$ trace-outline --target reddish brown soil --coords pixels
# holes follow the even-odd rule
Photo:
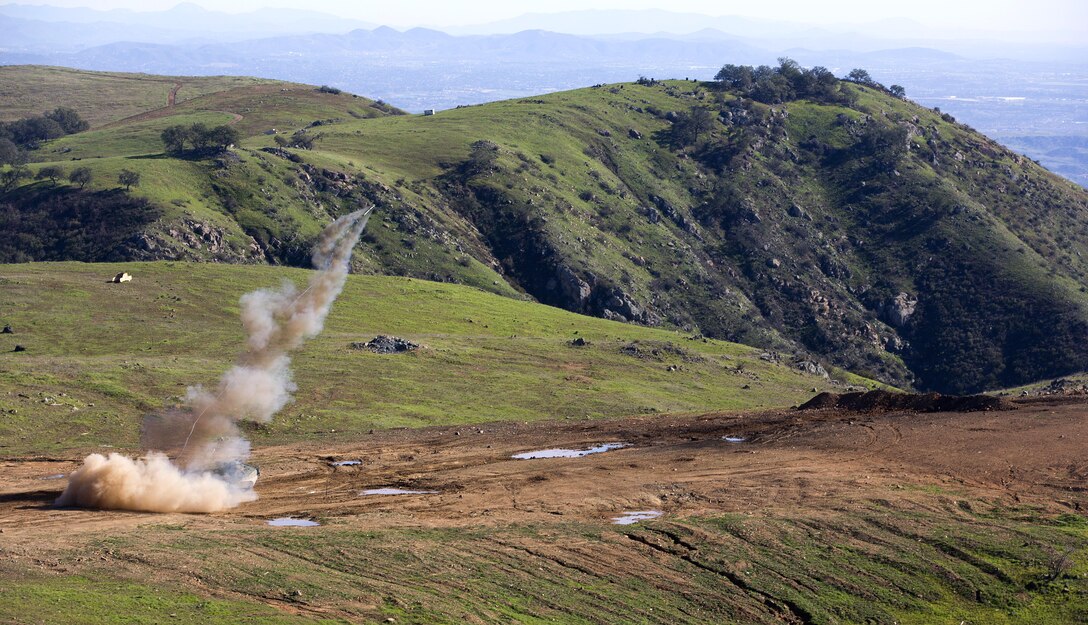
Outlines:
[[[1046,398],[1016,402],[1018,410],[957,413],[882,412],[873,414],[829,410],[634,418],[615,420],[383,431],[359,442],[322,442],[258,449],[253,460],[263,470],[257,485],[260,500],[224,513],[209,515],[173,515],[57,509],[49,505],[64,487],[64,480],[43,477],[72,471],[83,457],[0,459],[0,542],[32,549],[34,544],[85,540],[80,534],[165,522],[212,528],[262,525],[266,519],[283,516],[317,517],[358,528],[469,526],[574,519],[605,523],[621,511],[657,508],[674,517],[729,512],[827,510],[932,485],[987,499],[1034,503],[1055,512],[1088,509],[1088,465],[1088,401],[1083,398]],[[518,452],[557,447],[577,448],[613,441],[630,443],[630,447],[580,458],[519,460],[509,457]],[[360,490],[387,486],[440,491],[426,496],[359,496]],[[332,460],[363,460],[362,466],[333,467]],[[724,436],[743,436],[747,442],[727,443]]]

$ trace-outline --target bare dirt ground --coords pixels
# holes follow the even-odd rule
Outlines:
[[[54,550],[66,540],[76,545],[94,535],[155,523],[182,523],[195,530],[262,526],[273,517],[316,518],[326,525],[366,529],[402,527],[443,528],[575,520],[606,523],[624,511],[656,509],[673,518],[708,514],[843,509],[868,499],[893,497],[927,485],[986,499],[1038,505],[1054,513],[1088,510],[1088,399],[1046,398],[1016,402],[1017,409],[988,412],[859,414],[824,410],[655,417],[535,424],[502,423],[470,427],[381,431],[360,442],[310,443],[258,449],[252,461],[262,469],[257,489],[261,499],[228,512],[208,515],[173,515],[58,509],[50,505],[66,484],[62,476],[78,466],[82,453],[62,458],[7,458],[0,462],[0,541],[32,551],[37,543]],[[547,448],[582,448],[605,442],[626,442],[629,447],[578,458],[517,460],[512,454]],[[434,494],[362,496],[361,490],[386,487],[438,491]],[[357,466],[332,466],[342,460],[361,460]],[[743,437],[745,442],[727,442],[726,437]]]

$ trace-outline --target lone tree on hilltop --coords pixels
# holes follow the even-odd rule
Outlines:
[[[905,98],[906,94],[905,88],[902,85],[894,84],[890,86],[889,85],[888,90],[890,94],[898,98]]]
[[[81,190],[91,181],[93,177],[92,170],[87,167],[77,167],[69,173],[68,180],[72,183],[78,185]]]
[[[140,173],[126,169],[122,169],[118,176],[118,182],[128,191],[134,186],[138,186],[140,182]]]
[[[867,70],[859,68],[855,68],[848,73],[846,79],[852,82],[876,88],[882,88],[881,84],[872,78],[872,77]]]
[[[64,176],[63,170],[57,166],[45,166],[40,169],[35,176],[35,180],[42,180],[49,179],[52,185],[56,186],[58,180]]]

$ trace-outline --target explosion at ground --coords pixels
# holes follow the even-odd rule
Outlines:
[[[136,460],[119,454],[91,454],[71,476],[67,487],[57,501],[57,505],[158,512],[215,512],[257,499],[249,484],[238,484],[212,471],[217,467],[247,459],[251,448],[237,424],[244,420],[267,424],[291,399],[291,394],[296,388],[290,374],[290,352],[321,332],[325,320],[348,275],[352,251],[368,221],[370,208],[343,216],[326,227],[313,253],[313,263],[318,270],[301,293],[293,283],[286,282],[277,290],[257,290],[241,297],[242,322],[248,342],[239,362],[222,376],[214,393],[200,386],[190,387],[183,406],[149,416],[143,424],[142,443],[148,454]]]

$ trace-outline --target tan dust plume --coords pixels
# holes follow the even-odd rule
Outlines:
[[[257,290],[241,297],[241,320],[247,336],[246,348],[235,365],[221,377],[214,391],[198,386],[189,388],[182,406],[144,418],[141,441],[148,454],[136,460],[117,454],[91,454],[72,475],[56,505],[163,512],[211,512],[226,509],[257,498],[251,487],[238,485],[219,469],[248,459],[250,445],[238,428],[239,421],[266,423],[289,402],[296,387],[291,378],[289,352],[320,333],[329,310],[346,282],[352,251],[369,218],[370,208],[341,217],[326,228],[313,252],[313,262],[317,270],[303,291],[287,281],[277,290]]]

